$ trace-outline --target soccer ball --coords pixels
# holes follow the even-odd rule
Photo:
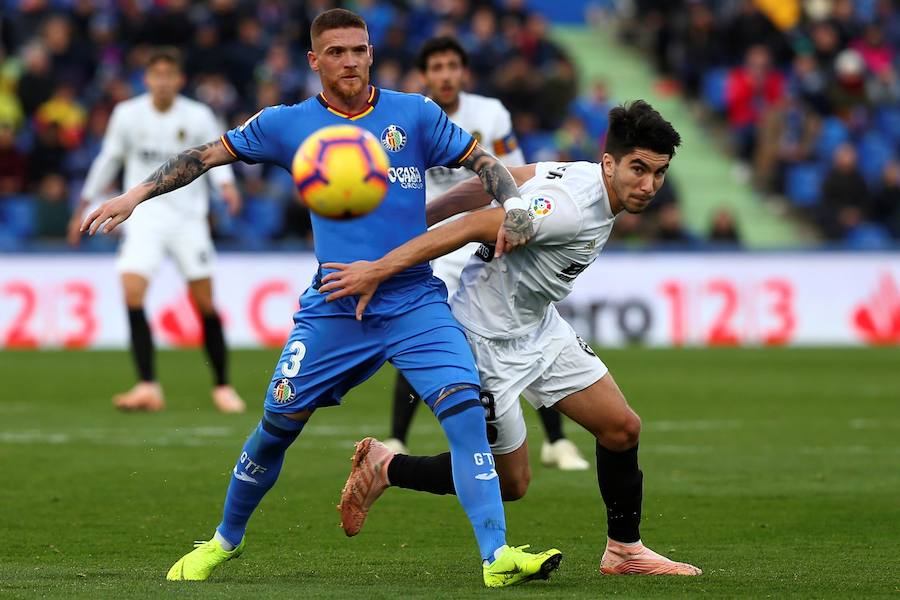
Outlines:
[[[353,125],[334,125],[320,129],[308,137],[297,149],[292,162],[292,175],[301,200],[310,210],[321,216],[334,219],[350,219],[368,214],[379,206],[387,192],[389,160],[379,141],[372,133]]]

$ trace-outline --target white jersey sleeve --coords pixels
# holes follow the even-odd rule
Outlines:
[[[466,329],[488,338],[505,339],[520,337],[538,326],[546,314],[551,304],[565,298],[571,291],[576,277],[593,262],[606,243],[615,219],[612,213],[599,165],[586,162],[569,163],[537,163],[534,177],[520,187],[521,197],[529,203],[536,229],[535,236],[525,246],[496,259],[492,248],[485,247],[470,258],[463,271],[459,289],[450,301],[454,315]]]
[[[529,199],[534,228],[534,235],[528,243],[532,245],[544,245],[565,244],[576,238],[581,230],[583,220],[581,210],[574,200],[567,194],[556,194],[552,196],[548,195],[533,196]]]
[[[98,199],[113,181],[120,170],[128,150],[127,126],[126,119],[121,105],[117,105],[111,114],[103,140],[101,150],[91,165],[81,192],[81,196],[90,202]]]

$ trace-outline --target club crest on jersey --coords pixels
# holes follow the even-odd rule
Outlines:
[[[536,197],[531,200],[531,206],[530,210],[533,220],[545,217],[552,213],[554,209],[554,204],[550,198]]]
[[[404,148],[407,142],[407,134],[402,128],[395,124],[391,124],[382,131],[380,138],[382,144],[385,149],[390,152],[398,152]]]
[[[284,404],[292,400],[295,394],[295,391],[289,379],[285,378],[281,378],[277,383],[273,389],[272,394],[274,401],[279,404]]]

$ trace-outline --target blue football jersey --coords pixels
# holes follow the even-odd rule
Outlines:
[[[334,220],[311,214],[316,256],[320,263],[379,259],[393,249],[426,231],[425,210],[425,171],[434,166],[457,167],[473,150],[477,142],[470,134],[453,123],[439,106],[425,96],[378,89],[372,86],[366,109],[352,116],[330,106],[322,93],[296,105],[267,107],[240,126],[225,133],[221,139],[233,157],[248,163],[264,162],[277,164],[289,172],[296,149],[311,134],[325,126],[351,123],[369,131],[379,139],[390,161],[387,195],[380,206],[368,215],[349,220]],[[413,267],[381,285],[387,287],[429,277],[432,272],[427,262]]]

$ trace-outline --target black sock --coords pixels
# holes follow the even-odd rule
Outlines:
[[[414,415],[419,403],[419,398],[415,391],[403,375],[398,371],[394,389],[393,408],[392,416],[391,437],[395,438],[406,444],[409,429]]]
[[[206,353],[210,360],[214,372],[215,382],[218,386],[227,384],[227,356],[224,336],[221,321],[217,313],[214,312],[207,315],[202,315],[202,321],[204,336],[204,341]]]
[[[546,407],[541,407],[538,411],[540,417],[549,443],[553,443],[565,437],[562,430],[562,426],[561,415],[554,409]]]
[[[613,540],[624,543],[637,542],[640,538],[639,527],[641,515],[642,489],[642,472],[638,469],[637,446],[622,452],[615,452],[602,447],[598,441],[596,445],[597,473],[600,490],[607,509],[608,536]]]
[[[128,314],[131,338],[131,345],[132,355],[141,381],[151,382],[155,381],[154,358],[154,346],[153,341],[143,308],[129,309]]]
[[[440,495],[455,494],[450,453],[446,452],[435,456],[411,456],[399,454],[394,456],[389,465],[387,474],[391,485],[398,487],[420,491],[424,491]]]

